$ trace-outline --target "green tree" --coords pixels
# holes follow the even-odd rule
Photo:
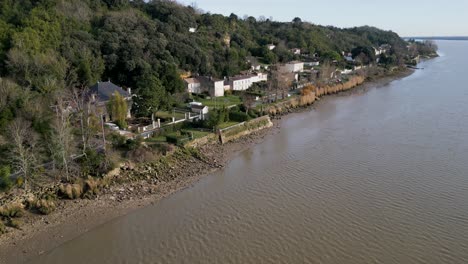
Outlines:
[[[134,98],[135,112],[136,115],[142,117],[147,117],[161,109],[168,108],[168,100],[167,95],[162,85],[160,80],[154,75],[147,74],[139,78],[141,79],[137,82],[136,93],[136,97]]]
[[[115,92],[112,96],[108,103],[107,107],[112,119],[118,126],[122,128],[126,128],[127,126],[126,119],[128,110],[128,106],[126,101],[125,100],[120,94],[120,93]]]
[[[164,66],[163,66],[160,74],[161,78],[162,85],[168,93],[173,94],[182,92],[185,90],[185,86],[183,80],[181,79],[177,69],[176,65],[171,63]]]
[[[0,166],[0,191],[7,191],[12,187],[13,183],[10,178],[10,168],[7,166]]]

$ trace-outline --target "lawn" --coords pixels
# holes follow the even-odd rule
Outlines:
[[[225,122],[220,124],[218,127],[219,129],[223,129],[234,125],[239,124],[239,122],[231,121],[227,122]]]
[[[193,134],[194,139],[195,139],[199,138],[204,137],[210,134],[210,132],[204,131],[194,130],[188,129],[184,129],[184,131],[192,132]]]
[[[184,113],[168,111],[159,111],[155,113],[155,118],[160,118],[168,120],[171,120],[173,116],[177,119],[175,120],[184,119],[185,119],[185,115]]]
[[[210,108],[222,108],[223,106],[228,107],[228,106],[237,105],[242,103],[241,99],[239,96],[231,95],[226,95],[228,96],[218,97],[213,97],[210,99],[194,98],[195,101],[200,102],[204,105],[208,106]]]
[[[147,142],[154,143],[158,143],[167,142],[166,137],[164,136],[159,136],[157,137],[151,137],[145,140]]]

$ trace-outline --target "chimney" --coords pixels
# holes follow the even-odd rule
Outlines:
[[[129,95],[132,95],[130,86],[128,89],[127,87],[127,91]]]

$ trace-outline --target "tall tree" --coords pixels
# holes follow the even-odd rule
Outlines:
[[[161,109],[168,107],[168,100],[167,95],[160,81],[156,76],[147,74],[141,77],[137,84],[136,93],[134,100],[135,107],[134,108],[137,116],[146,117],[150,117],[154,113]]]
[[[127,116],[128,108],[127,102],[125,100],[120,94],[120,93],[115,92],[112,96],[107,106],[109,112],[111,116],[113,121],[120,127],[122,128],[126,128],[127,126],[126,120]]]
[[[7,136],[11,145],[11,163],[15,172],[20,173],[24,180],[24,188],[27,189],[29,188],[28,183],[30,179],[37,161],[36,155],[37,134],[33,132],[31,127],[31,123],[22,118],[16,118],[8,127],[8,131]]]
[[[55,113],[55,117],[52,123],[52,131],[49,139],[51,143],[49,146],[54,161],[54,165],[58,168],[65,174],[67,181],[69,181],[70,177],[72,158],[75,150],[75,146],[73,128],[71,123],[72,119],[72,113],[70,105],[69,95],[61,93],[57,98],[57,103],[53,106]]]

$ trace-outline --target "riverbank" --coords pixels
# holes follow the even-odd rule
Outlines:
[[[187,159],[179,159],[175,167],[171,169],[169,177],[170,181],[163,181],[153,182],[146,180],[138,180],[122,185],[114,186],[102,193],[95,200],[61,200],[58,205],[58,210],[48,216],[26,215],[23,221],[22,230],[8,233],[0,237],[0,263],[21,263],[37,255],[48,251],[59,245],[117,217],[127,214],[144,206],[148,206],[177,191],[189,187],[205,175],[224,166],[238,153],[261,141],[271,133],[278,133],[280,124],[276,121],[273,129],[262,130],[241,139],[236,140],[224,145],[213,145],[203,146],[198,149],[204,155],[202,160],[191,156]],[[368,82],[351,90],[333,95],[340,96],[365,91],[372,87],[385,85],[392,81],[409,75],[414,71],[407,71]],[[310,108],[296,108],[288,112],[308,111]],[[317,101],[312,107],[318,107]]]

